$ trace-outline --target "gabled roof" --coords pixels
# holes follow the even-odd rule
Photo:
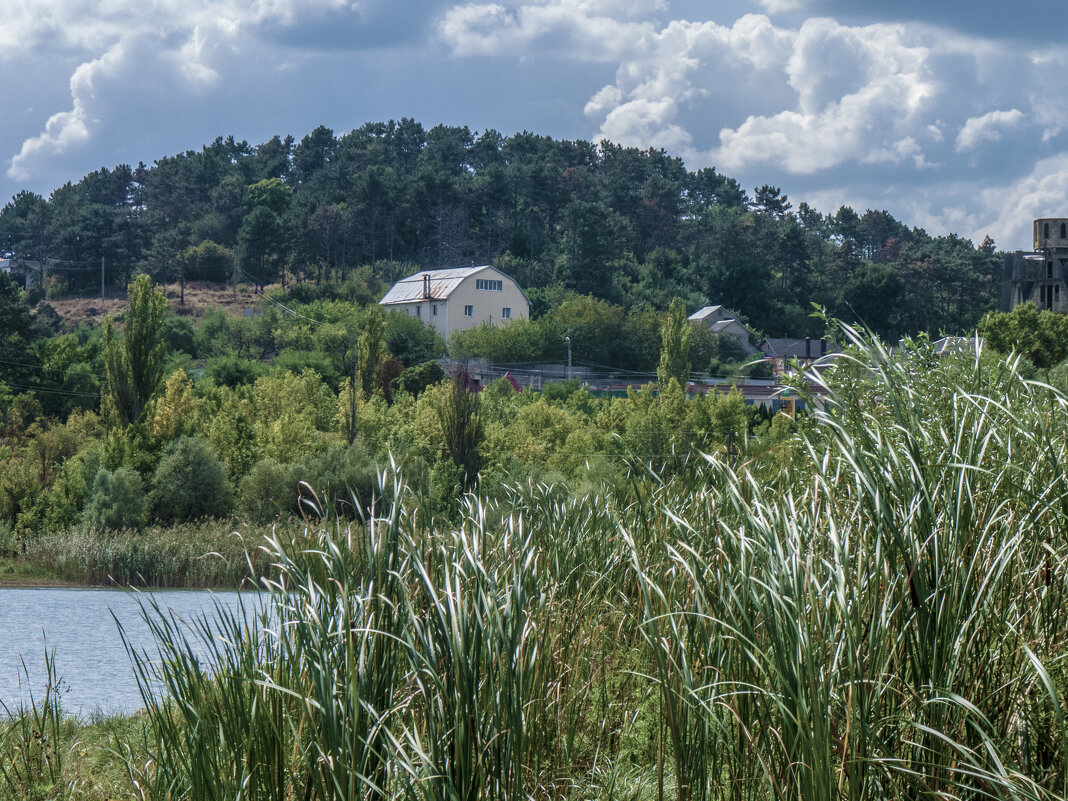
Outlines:
[[[740,325],[737,320],[731,318],[720,320],[711,325],[709,330],[715,333],[721,333],[732,325]]]
[[[759,347],[766,357],[784,359],[796,358],[801,359],[814,359],[827,354],[838,352],[839,348],[833,343],[823,339],[787,338],[769,338],[759,342]]]
[[[406,303],[429,299],[436,300],[445,300],[460,284],[465,279],[484,270],[489,270],[506,277],[489,265],[473,267],[431,270],[424,270],[400,280],[389,290],[379,303],[383,305]],[[430,298],[425,295],[425,275],[430,277]]]
[[[690,321],[701,321],[711,316],[731,316],[729,312],[722,305],[713,305],[704,307],[688,317]]]

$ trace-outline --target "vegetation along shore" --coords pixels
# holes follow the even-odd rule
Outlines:
[[[860,342],[829,378],[830,400],[816,425],[795,427],[774,442],[753,440],[738,454],[712,449],[712,456],[628,469],[625,481],[582,492],[545,482],[518,482],[492,496],[474,491],[437,512],[399,469],[384,472],[384,502],[364,524],[333,517],[295,541],[284,531],[266,546],[259,571],[276,611],[254,625],[220,612],[188,627],[147,606],[163,659],[134,654],[147,709],[133,718],[76,723],[51,714],[48,696],[7,724],[0,749],[6,792],[21,798],[254,798],[551,797],[584,798],[1053,798],[1065,795],[1065,613],[1064,472],[1068,397],[1020,375],[1019,361],[962,353],[942,357],[924,345],[890,355],[877,343]],[[213,654],[214,674],[194,653],[197,640]]]
[[[25,672],[50,677],[47,687],[0,718],[0,799],[217,799],[653,799],[745,801],[820,799],[1062,799],[1068,797],[1067,624],[1068,318],[1026,303],[997,314],[997,248],[907,228],[884,212],[795,210],[777,186],[748,192],[713,168],[692,172],[663,152],[401,122],[250,145],[230,139],[138,168],[102,169],[43,198],[23,192],[0,212],[0,373],[0,583],[247,588],[246,614],[218,606],[198,620],[181,620],[144,600],[155,647],[129,649],[144,707],[124,717],[68,717],[53,657],[25,654]],[[443,336],[431,325],[433,288],[425,278],[427,311],[392,312],[377,304],[391,284],[424,267],[487,264],[504,277],[471,277],[484,297],[518,281],[530,308]],[[794,339],[823,360],[753,357],[765,338]],[[473,379],[477,365],[537,371],[539,381]],[[719,329],[687,318],[733,308]],[[584,377],[601,369],[620,385],[599,389]],[[746,403],[757,386],[768,402]]]

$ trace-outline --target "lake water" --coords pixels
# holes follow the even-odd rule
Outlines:
[[[131,643],[154,654],[153,640],[138,603],[148,593],[133,593],[121,590],[50,588],[1,588],[0,593],[0,700],[10,708],[27,698],[27,684],[20,659],[24,659],[34,697],[41,697],[46,680],[45,653],[54,649],[56,672],[63,682],[62,708],[68,714],[86,717],[94,713],[129,713],[143,706],[131,664],[114,619],[121,621]],[[216,602],[237,609],[238,593],[192,590],[166,590],[152,593],[162,609],[172,610],[185,621],[214,611]],[[256,606],[245,593],[246,608]]]

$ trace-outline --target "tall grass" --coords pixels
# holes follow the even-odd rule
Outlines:
[[[46,676],[44,691],[36,695],[29,689],[28,700],[10,708],[0,702],[0,710],[3,714],[0,724],[0,789],[2,797],[21,798],[45,798],[50,796],[61,783],[66,742],[61,733],[63,720],[61,702],[62,684],[55,670],[54,652],[46,652],[44,660]],[[20,676],[29,685],[30,673],[22,660]]]
[[[236,587],[264,572],[255,560],[249,568],[249,554],[257,561],[267,537],[260,527],[235,526],[232,521],[209,520],[166,527],[151,527],[141,532],[123,531],[69,530],[40,535],[28,542],[22,560],[46,575],[78,583],[102,585],[168,587]],[[294,521],[276,525],[278,536],[300,537],[302,530]]]
[[[1068,794],[1068,729],[1064,720],[1068,495],[1065,474],[1068,398],[1018,376],[1012,362],[939,361],[925,348],[895,358],[857,335],[854,365],[845,367],[818,425],[799,434],[788,464],[709,457],[687,473],[663,480],[635,477],[629,497],[567,499],[547,487],[525,486],[494,502],[467,495],[458,516],[434,518],[394,473],[379,477],[383,496],[393,499],[362,526],[324,525],[313,539],[272,540],[256,557],[267,608],[252,620],[221,610],[209,618],[185,624],[147,606],[159,652],[134,654],[151,725],[146,730],[147,762],[130,766],[140,798],[442,799],[600,797],[703,799],[1065,798]]]

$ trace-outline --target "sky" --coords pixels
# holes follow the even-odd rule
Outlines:
[[[368,122],[412,117],[429,127],[441,123],[509,134],[525,130],[567,139],[611,140],[627,146],[664,148],[694,169],[712,166],[749,189],[768,183],[828,214],[843,205],[884,210],[933,234],[955,233],[978,242],[990,234],[1000,249],[1029,249],[1032,218],[1068,215],[1068,68],[1063,0],[942,0],[509,0],[458,2],[443,0],[0,0],[0,204],[24,189],[44,195],[96,168],[153,161],[231,135],[257,145],[276,134],[301,137],[322,124],[341,134]]]

